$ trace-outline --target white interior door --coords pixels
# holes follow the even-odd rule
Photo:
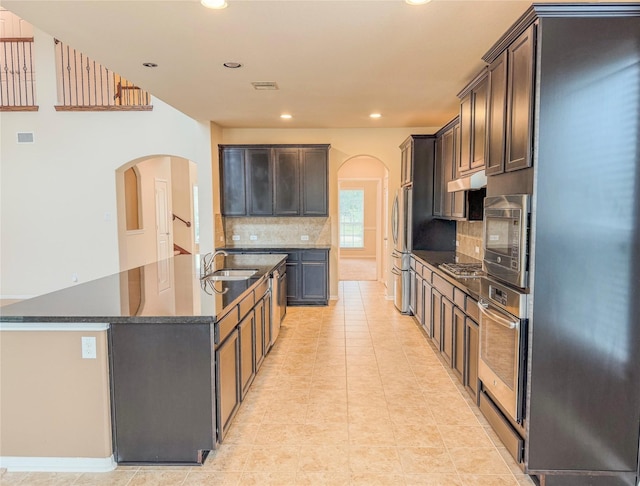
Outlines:
[[[171,220],[169,203],[168,182],[169,181],[155,178],[156,223],[157,233],[157,249],[158,271],[158,288],[159,292],[167,289],[171,287],[171,278],[169,264],[169,259],[172,254]]]

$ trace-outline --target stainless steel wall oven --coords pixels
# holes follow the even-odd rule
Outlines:
[[[523,194],[487,197],[484,202],[484,266],[488,274],[492,275],[498,279],[520,288],[526,288],[528,284],[528,274],[527,269],[530,203],[530,195]]]
[[[527,321],[526,317],[527,295],[490,278],[482,278],[478,305],[480,310],[480,348],[478,373],[484,389],[516,423],[522,424],[524,416],[524,391],[526,375]]]

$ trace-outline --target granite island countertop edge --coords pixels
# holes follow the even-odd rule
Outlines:
[[[246,255],[233,255],[221,266],[227,268],[257,268],[258,272],[257,276],[251,277],[251,284],[214,313],[197,315],[195,313],[174,315],[163,314],[153,315],[118,315],[114,313],[76,314],[55,310],[48,311],[47,306],[51,309],[56,307],[50,305],[57,297],[61,299],[72,300],[75,294],[79,294],[79,289],[85,289],[91,286],[96,286],[98,292],[101,283],[117,280],[124,274],[134,269],[100,278],[52,292],[0,308],[0,330],[18,330],[17,325],[54,323],[81,324],[99,323],[104,324],[179,324],[183,325],[194,324],[213,324],[223,317],[236,305],[253,290],[279,266],[286,260],[287,254],[271,254],[266,265],[256,265],[256,256]],[[201,255],[178,255],[169,259],[174,261],[199,258]],[[155,262],[138,268],[143,268],[159,264]],[[37,309],[37,312],[29,312],[28,309]]]

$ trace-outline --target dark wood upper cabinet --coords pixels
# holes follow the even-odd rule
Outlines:
[[[328,152],[326,148],[301,148],[300,153],[301,184],[302,216],[328,216]]]
[[[443,146],[442,136],[437,136],[436,141],[435,150],[436,152],[434,164],[434,186],[433,191],[434,195],[433,208],[433,216],[443,216],[443,201],[445,193],[443,193],[444,168],[442,155],[443,153]]]
[[[507,51],[504,51],[499,57],[492,62],[488,69],[489,76],[487,126],[487,158],[485,166],[486,174],[491,175],[499,174],[504,172],[505,144],[506,111],[507,89]]]
[[[328,216],[328,145],[220,145],[221,189],[221,204],[222,214],[226,216]]]
[[[472,139],[473,123],[473,118],[472,114],[473,108],[472,92],[470,90],[466,95],[462,97],[460,104],[460,124],[461,128],[460,151],[456,167],[456,172],[458,176],[464,174],[470,170],[471,164]]]
[[[457,95],[461,98],[460,107],[460,127],[459,150],[456,167],[456,178],[480,170],[485,167],[487,100],[488,102],[488,78],[486,68]]]
[[[434,190],[433,215],[448,219],[464,219],[466,215],[466,200],[464,191],[448,192],[448,183],[455,178],[459,155],[460,125],[458,116],[436,134],[436,154],[434,168]]]
[[[488,102],[488,78],[485,74],[483,78],[473,90],[473,121],[472,146],[470,168],[472,170],[481,169],[485,167],[486,151],[487,106]]]
[[[245,151],[248,205],[248,213],[254,215],[273,215],[273,173],[270,152],[268,149],[249,149]]]
[[[534,61],[533,52],[535,40],[535,24],[527,29],[507,50],[508,54],[507,103],[507,122],[505,172],[529,167],[533,164],[531,160],[533,110]]]
[[[300,215],[300,187],[299,164],[299,149],[295,148],[276,148],[274,152],[275,214],[282,216],[295,216]]]
[[[222,214],[230,216],[247,216],[246,190],[245,177],[246,172],[245,165],[245,149],[225,149],[224,154],[221,158],[221,208]]]

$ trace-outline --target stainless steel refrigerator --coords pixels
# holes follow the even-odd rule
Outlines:
[[[400,188],[396,193],[392,209],[392,235],[394,247],[392,254],[393,269],[392,267],[394,291],[394,302],[396,307],[401,313],[405,314],[409,313],[410,262],[410,256],[412,241],[412,186],[408,185]]]

